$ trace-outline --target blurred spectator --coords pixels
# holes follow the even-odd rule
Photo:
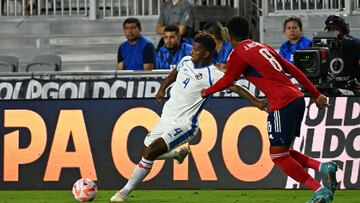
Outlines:
[[[297,50],[307,48],[311,46],[311,40],[303,36],[302,27],[302,22],[300,18],[296,17],[289,17],[284,21],[283,26],[283,31],[288,39],[288,40],[281,45],[279,52],[280,55],[288,61],[292,63],[294,63],[293,54],[294,56],[295,50]]]
[[[6,11],[5,6],[4,8],[5,4],[5,0],[1,0],[1,10],[2,8],[1,12],[3,16]]]
[[[123,23],[124,34],[127,39],[127,41],[120,44],[118,51],[118,70],[152,70],[156,61],[156,55],[154,45],[147,39],[141,35],[141,26],[140,21],[136,18],[127,18]]]
[[[231,44],[227,39],[226,41],[227,33],[225,29],[221,24],[220,22],[209,22],[204,25],[202,29],[203,31],[211,34],[215,36],[216,42],[216,47],[215,52],[213,56],[212,62],[219,70],[224,71],[226,70],[226,64],[228,57],[231,52],[233,48]]]
[[[330,73],[332,76],[332,84],[337,88],[341,88],[354,90],[356,94],[360,95],[360,39],[354,37],[350,35],[350,30],[349,25],[344,19],[339,16],[335,15],[331,15],[326,19],[325,24],[325,30],[332,32],[337,32],[338,39],[342,40],[342,46],[337,56],[331,60],[330,65]]]
[[[192,44],[192,39],[194,30],[194,23],[193,4],[188,0],[169,0],[164,3],[160,11],[160,15],[157,23],[156,30],[157,34],[162,35],[164,34],[165,27],[169,25],[175,25],[179,27],[179,32],[184,42]],[[161,39],[158,46],[158,50],[163,44],[163,39]]]
[[[29,16],[36,13],[38,8],[37,7],[36,2],[38,1],[34,0],[25,0],[25,15],[28,16]],[[31,11],[31,3],[32,5],[32,14]]]
[[[156,64],[157,69],[172,69],[176,67],[176,66],[184,56],[189,56],[191,51],[192,47],[192,46],[186,43],[182,42],[181,41],[181,37],[179,32],[179,28],[175,25],[170,25],[165,28],[164,35],[164,44],[159,50],[156,57],[157,65]]]

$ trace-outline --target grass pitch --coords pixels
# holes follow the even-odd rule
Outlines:
[[[127,203],[260,203],[303,203],[311,199],[312,192],[308,190],[135,190],[126,202]],[[68,191],[0,191],[0,203],[75,203],[70,190]],[[333,203],[360,203],[360,190],[340,190],[335,192],[335,197]],[[109,202],[110,197],[117,191],[105,190],[99,190],[96,199],[92,202]]]

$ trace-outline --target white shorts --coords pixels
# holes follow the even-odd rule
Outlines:
[[[175,148],[185,143],[190,141],[197,133],[199,128],[196,126],[186,125],[176,124],[176,126],[173,124],[166,124],[162,122],[159,122],[149,133],[146,137],[144,141],[145,146],[148,146],[157,139],[161,137],[164,140],[168,147],[169,152],[170,151]]]

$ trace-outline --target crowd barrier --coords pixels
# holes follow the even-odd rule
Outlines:
[[[114,72],[99,74],[78,74],[74,73],[59,75],[20,75],[12,77],[0,76],[0,118],[2,139],[0,139],[0,189],[69,189],[79,177],[88,177],[96,181],[100,189],[116,189],[126,183],[139,159],[138,154],[147,133],[158,121],[163,105],[155,102],[153,97],[167,73],[163,72],[147,74],[130,73],[125,75]],[[247,189],[270,188],[303,188],[276,168],[269,157],[266,124],[267,113],[252,107],[248,101],[230,94],[221,93],[211,100],[200,116],[200,133],[189,144],[193,153],[180,165],[173,161],[160,160],[155,162],[153,169],[140,189]],[[318,110],[312,99],[306,98],[306,109],[300,136],[294,142],[294,148],[322,161],[334,160],[339,166],[338,178],[341,189],[359,189],[360,182],[360,97],[330,97],[330,108]],[[312,175],[319,179],[320,173],[309,170]],[[260,92],[253,88],[253,93]]]

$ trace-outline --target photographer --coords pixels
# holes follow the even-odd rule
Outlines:
[[[356,95],[360,95],[360,40],[356,38],[349,35],[350,31],[348,23],[346,23],[344,19],[339,16],[335,15],[331,15],[326,19],[325,23],[326,25],[325,30],[329,32],[337,32],[337,37],[342,43],[342,47],[334,51],[332,60],[330,62],[329,73],[331,76],[331,82],[334,88],[339,89],[345,89],[352,90]]]

